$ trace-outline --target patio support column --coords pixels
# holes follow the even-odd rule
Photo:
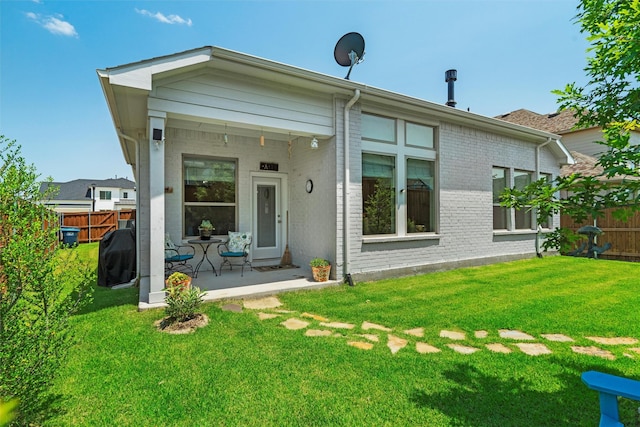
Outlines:
[[[164,193],[165,155],[165,132],[166,112],[149,110],[149,213],[149,269],[150,273],[149,304],[164,302],[164,246],[165,224],[165,197]]]

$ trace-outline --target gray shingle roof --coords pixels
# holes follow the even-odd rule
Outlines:
[[[103,180],[79,179],[67,182],[63,182],[41,183],[40,190],[42,192],[50,185],[59,187],[59,192],[55,199],[56,200],[84,200],[92,198],[91,197],[90,189],[94,183],[96,187],[107,187],[127,189],[135,190],[135,182],[129,180],[124,178],[113,178],[109,179]]]

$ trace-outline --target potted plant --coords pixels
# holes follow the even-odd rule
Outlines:
[[[184,273],[178,272],[174,272],[165,281],[167,289],[168,290],[180,291],[189,289],[191,284],[192,278]]]
[[[212,233],[215,229],[209,220],[202,220],[202,221],[199,227],[198,227],[200,235],[201,240],[209,240],[211,237]]]
[[[328,280],[330,271],[331,270],[331,266],[328,260],[321,258],[315,258],[310,261],[310,264],[314,280],[319,282],[323,282]]]

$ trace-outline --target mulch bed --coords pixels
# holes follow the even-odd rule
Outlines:
[[[155,322],[154,325],[159,331],[172,334],[185,334],[194,332],[197,328],[206,326],[209,322],[209,319],[207,315],[200,313],[195,315],[195,317],[184,322],[170,322],[170,318],[166,317]]]

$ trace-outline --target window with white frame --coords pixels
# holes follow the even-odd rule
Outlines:
[[[508,208],[504,207],[500,205],[500,194],[508,187],[507,182],[507,169],[503,168],[495,167],[492,170],[492,182],[493,204],[493,230],[508,230]]]
[[[363,235],[392,235],[401,236],[413,233],[436,232],[435,166],[436,155],[435,144],[435,127],[367,113],[362,113],[362,169]]]
[[[500,205],[501,195],[504,190],[511,187],[521,190],[532,182],[533,174],[532,172],[499,167],[492,167],[493,223],[493,230],[530,230],[535,228],[534,211],[527,206],[520,209],[511,209]]]
[[[195,236],[199,233],[198,228],[202,220],[209,220],[215,228],[214,234],[223,235],[231,231],[236,231],[237,185],[237,179],[236,175],[237,165],[235,160],[185,156],[183,160],[183,168],[184,198],[183,211],[184,237]]]
[[[99,191],[99,199],[102,200],[111,200],[112,195],[111,191],[101,191],[103,190]]]
[[[521,209],[515,209],[515,229],[519,230],[534,229],[533,211],[529,206],[526,206]],[[514,178],[513,187],[518,190],[522,190],[532,182],[532,172],[518,170],[514,170],[513,174]]]

